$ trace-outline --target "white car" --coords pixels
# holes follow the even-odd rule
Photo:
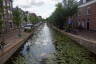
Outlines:
[[[26,24],[24,27],[25,30],[29,30],[32,29],[33,25],[34,24]]]

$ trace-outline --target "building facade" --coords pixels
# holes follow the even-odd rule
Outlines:
[[[13,18],[12,11],[13,7],[12,0],[3,0],[4,13],[3,17],[4,23],[4,28],[6,32],[12,31],[10,30],[14,28],[13,25],[13,20],[12,22]]]
[[[96,0],[80,0],[80,3],[78,13],[76,17],[76,20],[74,21],[77,21],[78,25],[79,26],[87,30],[96,30]]]

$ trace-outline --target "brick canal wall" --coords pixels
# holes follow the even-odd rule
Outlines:
[[[25,33],[21,36],[23,37],[19,39],[15,41],[16,40],[12,40],[13,44],[12,42],[10,47],[10,45],[5,47],[1,52],[0,50],[0,64],[4,64],[17,50],[31,37],[33,33],[36,29],[37,28],[44,24],[44,23],[40,24],[38,26],[34,27],[33,31],[30,33]]]
[[[32,33],[28,34],[24,37],[25,38],[19,39],[20,40],[13,42],[15,43],[10,46],[3,49],[5,50],[0,51],[1,52],[3,53],[0,53],[0,64],[4,64],[13,54],[17,51],[17,49],[21,47],[24,43],[32,34]]]
[[[34,27],[33,31],[30,33],[24,33],[22,37],[24,38],[21,38],[17,40],[12,40],[13,43],[9,44],[9,46],[7,46],[1,51],[0,52],[0,64],[4,64],[17,50],[31,37],[33,33],[36,29],[37,28],[44,24],[45,23],[40,24],[38,26]],[[25,35],[26,36],[24,36],[24,35]]]
[[[71,39],[75,41],[79,44],[85,47],[90,51],[96,54],[96,41],[87,39],[83,37],[76,35],[66,32],[63,31],[53,26],[53,30],[54,29],[64,34],[64,35],[68,35]]]

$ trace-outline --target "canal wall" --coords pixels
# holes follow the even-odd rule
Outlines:
[[[14,41],[14,43],[12,43],[12,45],[8,47],[7,46],[3,49],[0,51],[0,64],[4,64],[13,54],[17,51],[17,49],[21,47],[25,42],[32,34],[33,33],[31,33],[27,34],[24,38],[19,39],[18,41]]]
[[[32,32],[30,33],[25,34],[25,37],[23,33],[23,38],[19,38],[21,39],[14,41],[13,39],[13,44],[12,42],[11,46],[7,46],[3,48],[5,49],[1,50],[0,51],[0,64],[4,64],[16,51],[29,39],[33,34],[33,33],[36,29],[37,28],[43,24],[42,22],[42,24],[38,24],[38,26],[34,27]]]
[[[69,33],[59,29],[54,26],[52,26],[52,28],[64,34],[64,35],[68,35],[71,39],[75,41],[79,44],[83,46],[89,50],[90,51],[96,54],[96,41],[88,39],[85,38],[80,36]]]

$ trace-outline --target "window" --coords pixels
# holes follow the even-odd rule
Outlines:
[[[91,11],[89,6],[87,9],[87,15],[90,15],[90,11]]]

